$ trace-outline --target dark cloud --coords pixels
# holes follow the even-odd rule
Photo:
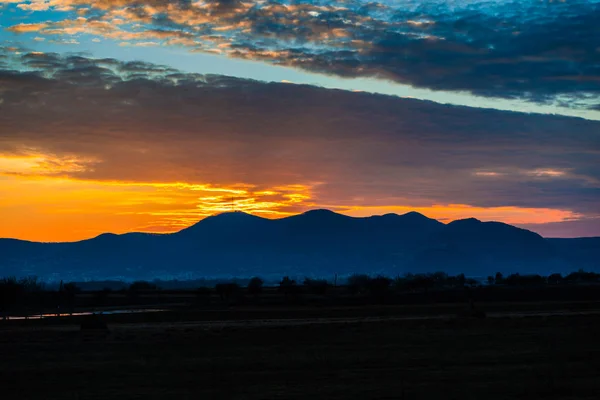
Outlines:
[[[183,45],[195,51],[216,51],[234,57],[258,60],[343,76],[373,76],[428,89],[469,92],[482,96],[523,99],[539,103],[549,103],[576,108],[597,109],[600,105],[600,37],[597,24],[600,19],[600,0],[543,1],[533,0],[491,2],[476,0],[453,2],[441,0],[389,2],[369,2],[358,0],[294,1],[250,3],[236,0],[206,2],[138,0],[102,1],[60,0],[61,5],[91,8],[86,17],[41,24],[21,24],[8,28],[15,32],[38,31],[42,34],[61,35],[88,33],[126,41],[158,40],[165,45]],[[111,24],[115,18],[124,20],[125,24]]]
[[[372,29],[348,28],[353,37],[372,45],[362,49],[349,49],[286,53],[282,62],[308,69],[348,76],[376,76],[420,87],[438,90],[467,91],[481,96],[519,98],[542,103],[553,103],[562,95],[571,100],[563,100],[563,106],[582,97],[587,101],[577,106],[597,107],[600,90],[600,53],[598,46],[597,22],[600,18],[600,4],[575,1],[529,8],[516,13],[511,10],[514,4],[509,4],[497,14],[468,10],[450,12],[426,8],[409,13],[399,12],[394,20]],[[413,21],[418,28],[403,29],[402,21]]]
[[[154,73],[162,74],[167,73],[174,73],[178,72],[177,70],[166,66],[163,66],[141,61],[130,61],[132,62],[117,63],[115,64],[120,72],[131,73],[151,74]]]
[[[36,53],[30,52],[32,53],[27,53],[21,57],[21,61],[24,66],[35,69],[46,70],[53,70],[69,64],[66,59],[65,61],[56,54]]]
[[[468,108],[388,96],[332,90],[302,85],[267,83],[215,75],[187,74],[147,63],[123,63],[113,60],[95,60],[80,56],[60,56],[53,54],[20,55],[21,62],[37,69],[26,72],[6,71],[0,72],[0,154],[27,154],[32,151],[55,155],[58,160],[81,160],[82,165],[59,161],[70,167],[66,174],[81,179],[151,182],[181,182],[227,184],[246,183],[264,187],[294,184],[312,185],[317,204],[350,204],[369,205],[382,203],[415,205],[462,204],[484,207],[507,206],[569,210],[589,216],[600,215],[600,123],[582,119]]]

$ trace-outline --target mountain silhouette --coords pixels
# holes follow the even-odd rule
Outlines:
[[[441,231],[437,235],[430,237],[424,248],[418,255],[418,263],[423,269],[428,265],[446,265],[441,269],[473,275],[478,275],[483,271],[490,272],[494,270],[507,273],[524,272],[553,271],[560,266],[559,258],[551,243],[538,234],[530,231],[499,222],[483,222],[473,218],[452,221]]]
[[[562,239],[546,239],[536,233],[499,222],[482,222],[473,218],[458,220],[445,224],[415,212],[356,218],[325,210],[312,210],[301,214],[278,219],[268,219],[237,211],[208,217],[189,227],[172,234],[129,233],[120,235],[104,234],[83,241],[67,243],[40,243],[10,239],[0,239],[0,276],[14,275],[18,276],[33,275],[48,279],[155,279],[247,276],[279,277],[285,275],[330,276],[334,274],[366,273],[394,275],[411,273],[441,271],[479,276],[493,275],[497,272],[542,273],[567,272],[581,268],[600,270],[600,238]]]

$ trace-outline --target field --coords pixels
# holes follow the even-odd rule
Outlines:
[[[106,316],[110,330],[109,335],[84,335],[79,331],[78,317],[21,322],[0,326],[0,379],[2,399],[172,399],[549,399],[600,399],[600,335],[600,305],[593,302],[551,303],[485,303],[488,318],[482,319],[456,317],[465,304],[409,306],[303,307],[235,307],[230,309],[184,310],[160,313],[114,315]]]

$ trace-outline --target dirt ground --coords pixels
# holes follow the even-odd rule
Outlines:
[[[460,319],[449,316],[428,319],[383,317],[373,318],[345,316],[346,320],[311,318],[296,320],[271,318],[220,322],[210,321],[195,322],[112,323],[109,335],[82,335],[77,325],[0,327],[0,398],[8,399],[408,399],[600,399],[600,316],[595,313],[505,315],[500,314],[484,319]]]

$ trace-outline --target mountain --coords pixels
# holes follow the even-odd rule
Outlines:
[[[500,271],[504,273],[528,273],[554,271],[561,266],[561,262],[556,251],[548,241],[536,233],[499,222],[482,222],[474,218],[452,221],[441,232],[429,238],[417,254],[417,263],[421,269],[425,269],[430,265],[445,265],[444,270],[453,273],[463,273],[476,276],[484,274],[490,275],[495,271]]]
[[[578,269],[600,270],[600,238],[564,239],[546,239],[533,232],[498,222],[482,222],[473,218],[455,221],[445,224],[415,212],[402,215],[390,214],[360,218],[350,217],[327,210],[312,210],[299,215],[271,220],[240,212],[224,213],[206,218],[194,225],[173,234],[130,233],[121,235],[103,234],[91,239],[69,243],[40,243],[0,238],[0,276],[14,275],[18,276],[33,275],[48,279],[154,279],[244,276],[280,277],[287,274],[298,276],[330,276],[334,274],[369,273],[396,274],[441,271],[484,277],[499,272],[541,273],[566,272]]]

